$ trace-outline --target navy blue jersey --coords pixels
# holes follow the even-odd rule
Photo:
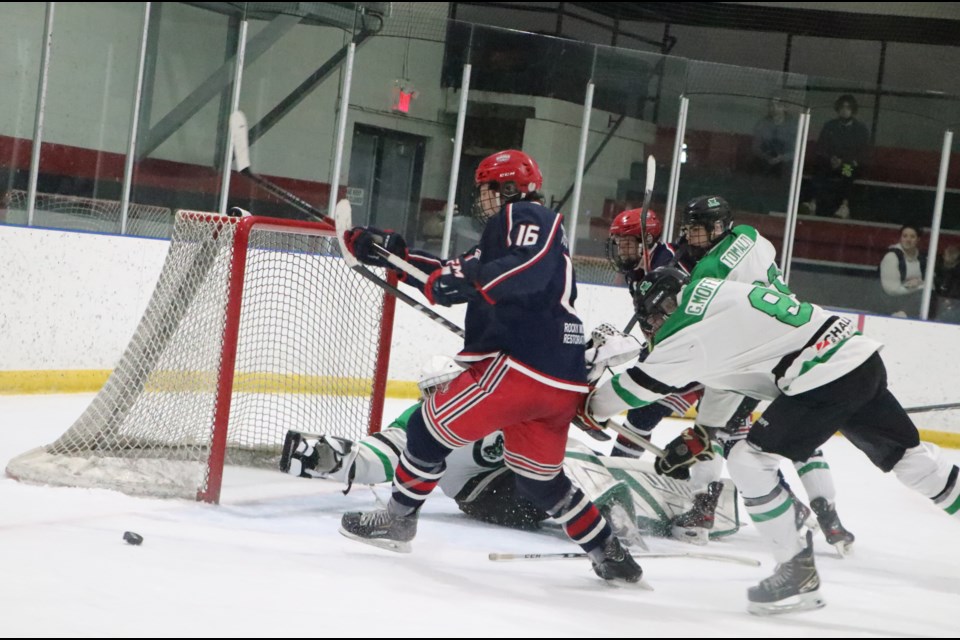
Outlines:
[[[490,357],[502,352],[508,354],[515,368],[554,386],[586,390],[583,326],[574,309],[577,292],[575,279],[560,215],[536,203],[521,201],[505,205],[485,226],[478,246],[460,257],[464,270],[473,280],[482,297],[468,303],[465,324],[465,345],[457,360],[474,361]],[[428,273],[442,266],[446,262],[423,252],[411,251],[408,259]]]
[[[678,252],[677,247],[669,243],[657,242],[651,253],[651,271],[660,267],[670,265],[674,265],[689,273],[695,263],[690,260],[685,254],[685,252]],[[641,261],[635,269],[626,276],[631,293],[634,285],[642,280],[645,274]]]

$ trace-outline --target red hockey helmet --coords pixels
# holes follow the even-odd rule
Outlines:
[[[648,235],[652,235],[655,241],[660,239],[663,228],[662,223],[656,213],[652,210],[648,210],[645,221],[645,229],[641,223],[641,209],[631,209],[622,211],[616,216],[611,224],[609,231],[610,235],[619,236],[641,236],[645,230]]]
[[[543,177],[537,164],[528,154],[518,150],[504,150],[489,156],[480,162],[475,174],[475,184],[479,186],[483,184],[496,183],[501,186],[497,189],[505,196],[512,195],[508,189],[503,189],[502,186],[512,182],[515,186],[515,193],[528,193],[541,190]]]
[[[641,223],[641,209],[629,209],[621,212],[616,216],[611,224],[606,247],[607,256],[617,270],[625,274],[629,274],[639,267],[643,251],[639,240],[645,230],[648,242],[648,248],[661,238],[663,227],[662,223],[655,212],[648,210],[645,219],[645,229]]]

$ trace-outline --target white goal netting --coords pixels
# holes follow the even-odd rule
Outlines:
[[[117,368],[83,415],[54,443],[13,459],[7,467],[9,476],[47,484],[112,488],[138,494],[218,499],[222,463],[267,466],[276,465],[285,433],[292,428],[358,439],[378,420],[390,344],[380,347],[382,325],[392,321],[382,290],[351,271],[340,258],[334,234],[322,225],[261,218],[230,218],[209,214],[180,212],[174,234],[155,292]],[[380,397],[374,398],[377,379]]]

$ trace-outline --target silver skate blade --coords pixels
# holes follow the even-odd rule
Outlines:
[[[359,536],[347,531],[342,527],[338,530],[344,537],[376,547],[399,553],[412,553],[412,546],[410,542],[397,541],[388,539],[368,538]]]
[[[839,558],[843,559],[852,554],[853,550],[851,542],[845,541],[840,541],[832,545],[835,549]]]
[[[619,588],[649,591],[655,591],[654,587],[644,578],[643,577],[637,582],[630,582],[620,579],[616,579],[604,580],[604,584],[612,588]]]
[[[824,599],[818,591],[814,591],[793,596],[774,602],[767,603],[749,602],[747,610],[750,614],[758,616],[767,616],[798,612],[816,609],[824,607],[826,603]]]

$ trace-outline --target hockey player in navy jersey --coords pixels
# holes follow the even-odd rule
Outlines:
[[[500,429],[504,435],[504,460],[517,475],[518,490],[563,525],[566,532],[591,558],[595,572],[604,579],[637,582],[643,571],[621,545],[595,505],[566,476],[562,467],[569,426],[587,389],[583,326],[573,307],[577,291],[560,215],[533,201],[543,179],[535,160],[521,151],[508,150],[490,156],[481,162],[474,177],[478,191],[474,212],[485,224],[479,245],[456,259],[443,260],[422,252],[409,251],[399,233],[358,226],[346,233],[347,248],[363,263],[388,266],[373,245],[402,256],[431,275],[422,288],[429,302],[442,305],[467,304],[464,347],[456,359],[469,367],[409,417],[406,447],[395,470],[392,497],[385,510],[347,513],[342,517],[341,532],[348,537],[392,550],[407,552],[415,535],[420,507],[444,473],[446,458],[454,450]]]

